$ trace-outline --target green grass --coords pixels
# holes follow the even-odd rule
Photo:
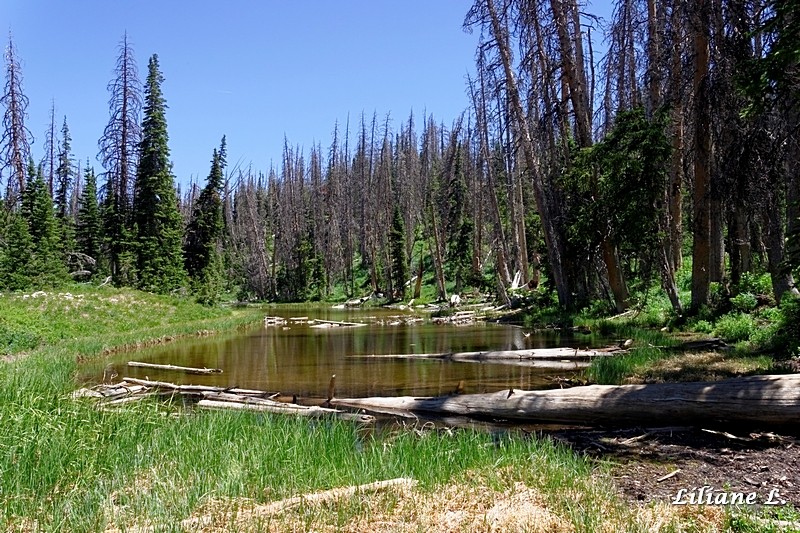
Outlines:
[[[493,478],[501,474],[538,484],[578,524],[603,520],[600,512],[575,507],[557,494],[567,484],[594,490],[593,462],[547,440],[516,437],[501,438],[475,431],[369,434],[351,424],[325,420],[319,422],[246,413],[185,412],[182,406],[151,400],[109,412],[96,409],[91,402],[71,400],[70,393],[76,388],[75,377],[82,361],[101,361],[103,353],[204,330],[226,330],[258,319],[265,313],[258,309],[205,308],[187,299],[150,295],[131,290],[79,286],[35,296],[18,293],[0,295],[1,351],[8,361],[0,365],[0,530],[75,531],[100,531],[110,526],[161,525],[169,529],[211,499],[247,498],[260,503],[311,491],[398,477],[414,477],[428,491],[470,472]]]
[[[377,432],[335,420],[312,421],[252,413],[187,411],[179,402],[145,401],[110,412],[97,409],[90,401],[71,400],[80,363],[101,361],[104,353],[205,330],[222,331],[253,322],[265,314],[261,308],[205,308],[185,298],[155,296],[127,289],[76,287],[34,298],[20,293],[0,295],[0,349],[8,361],[0,364],[0,531],[95,531],[153,525],[160,531],[178,530],[180,521],[211,505],[233,510],[245,500],[256,503],[269,502],[304,493],[400,477],[418,479],[424,493],[436,497],[443,487],[468,487],[479,491],[513,491],[519,481],[541,493],[548,507],[578,531],[606,530],[609,523],[635,531],[646,531],[637,509],[622,502],[610,483],[607,466],[546,438],[512,433],[493,434],[472,430]],[[316,529],[325,524],[343,528],[355,518],[369,519],[370,507],[357,497],[330,508],[309,512],[305,529]],[[624,338],[631,331],[613,324],[613,333]],[[388,496],[386,507],[399,504]]]

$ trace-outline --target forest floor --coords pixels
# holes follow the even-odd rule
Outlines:
[[[689,428],[655,429],[628,428],[617,430],[597,430],[567,429],[551,432],[551,437],[576,451],[613,464],[611,474],[614,482],[626,499],[632,503],[668,502],[675,499],[680,489],[692,490],[707,486],[706,493],[724,491],[729,492],[756,493],[757,503],[762,506],[772,493],[772,501],[780,505],[792,504],[796,508],[800,508],[800,438],[772,433],[736,433]]]

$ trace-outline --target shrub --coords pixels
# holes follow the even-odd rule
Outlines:
[[[714,329],[715,334],[727,342],[732,343],[748,340],[753,335],[756,330],[756,322],[751,316],[743,313],[731,313],[721,317],[717,322]]]
[[[755,295],[749,292],[743,292],[731,298],[731,303],[734,310],[744,312],[749,312],[754,310],[758,306],[758,301]]]
[[[800,298],[786,296],[783,300],[780,307],[781,317],[778,323],[778,332],[776,340],[776,347],[780,350],[790,355],[800,355]]]

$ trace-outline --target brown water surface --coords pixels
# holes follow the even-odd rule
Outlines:
[[[336,397],[353,397],[398,395],[438,395],[452,393],[463,379],[466,393],[495,391],[508,388],[535,389],[552,387],[552,376],[572,375],[569,370],[526,367],[491,363],[458,362],[430,359],[369,357],[390,354],[441,353],[567,346],[592,346],[592,338],[584,335],[565,335],[552,332],[527,334],[518,326],[478,322],[470,325],[434,324],[426,318],[424,322],[411,324],[401,323],[414,313],[387,309],[341,310],[319,307],[279,306],[264,309],[269,316],[299,317],[368,323],[361,327],[312,328],[308,323],[288,323],[282,326],[259,326],[234,335],[187,339],[157,347],[121,355],[111,362],[120,378],[126,376],[188,384],[200,384],[259,389],[306,398],[326,398],[330,376],[336,374]],[[125,366],[129,360],[174,365],[223,369],[223,373],[211,375],[186,375],[173,372]],[[102,379],[96,371],[92,379]]]

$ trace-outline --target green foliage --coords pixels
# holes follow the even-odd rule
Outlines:
[[[392,224],[389,236],[390,244],[392,284],[394,293],[390,296],[392,300],[405,300],[406,290],[405,285],[409,278],[408,273],[408,261],[406,255],[406,247],[405,224],[399,206],[396,205],[393,212]]]
[[[751,315],[743,313],[732,313],[722,316],[716,323],[714,329],[715,335],[723,339],[725,342],[732,343],[749,340],[756,330],[756,323]]]
[[[785,354],[796,355],[800,355],[800,298],[787,296],[782,300],[780,308],[781,316],[778,323],[777,334],[775,341],[776,347]]]
[[[29,182],[23,194],[21,214],[27,222],[31,245],[31,256],[25,273],[30,279],[33,286],[44,287],[56,285],[65,282],[67,275],[60,244],[62,236],[59,226],[54,214],[52,199],[41,172],[36,170],[31,160],[29,164]]]
[[[61,138],[57,157],[58,161],[58,165],[55,171],[56,187],[54,192],[55,196],[54,199],[56,215],[62,222],[67,219],[69,204],[69,196],[73,179],[74,167],[71,150],[71,138],[65,115],[61,132]]]
[[[734,310],[744,312],[751,312],[758,306],[758,299],[751,293],[747,292],[743,292],[731,298],[730,301],[734,309]]]
[[[84,175],[84,186],[78,208],[76,227],[76,239],[78,251],[96,260],[100,260],[102,222],[97,197],[97,180],[93,168],[87,166]]]
[[[223,219],[221,193],[223,182],[224,156],[225,138],[223,137],[220,153],[215,149],[212,156],[211,169],[205,186],[196,200],[186,232],[184,248],[184,264],[191,281],[193,290],[201,301],[207,304],[211,304],[216,301],[222,289],[220,247],[223,228]]]
[[[665,131],[664,117],[648,120],[642,108],[619,113],[612,129],[605,138],[590,148],[574,150],[569,170],[562,177],[569,213],[564,217],[569,220],[568,235],[570,245],[576,254],[585,254],[587,250],[596,250],[603,239],[610,239],[619,249],[622,259],[632,266],[635,259],[647,259],[658,248],[659,240],[658,223],[660,196],[665,180],[670,147]],[[637,264],[651,264],[649,260]]]
[[[159,67],[157,54],[150,57],[145,92],[145,102],[139,165],[134,186],[134,232],[138,286],[142,289],[159,293],[166,293],[180,288],[185,281],[182,247],[182,220],[178,210],[176,193],[169,158],[168,136],[165,112],[166,103],[161,90],[163,79]]]
[[[21,215],[12,214],[8,223],[3,240],[0,243],[0,288],[8,290],[18,290],[30,287],[32,283],[31,277],[33,245],[27,222]]]

